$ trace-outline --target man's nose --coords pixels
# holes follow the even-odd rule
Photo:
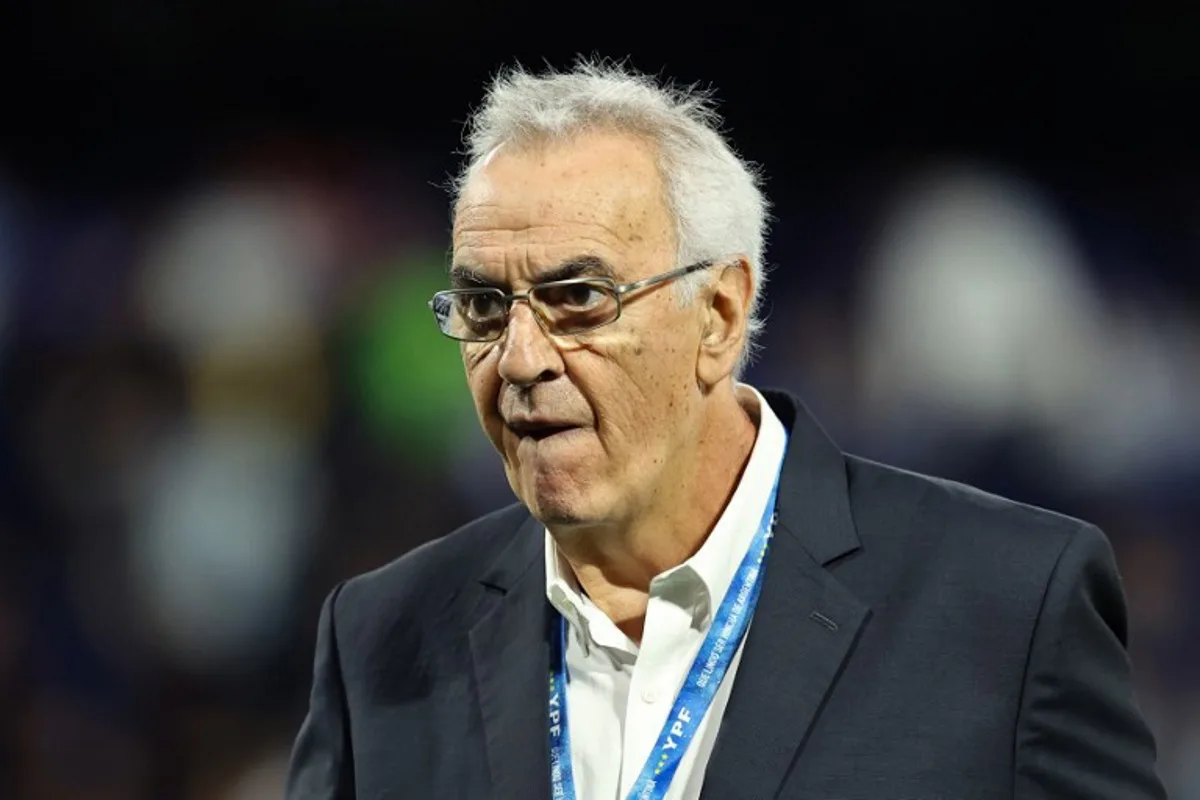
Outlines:
[[[527,386],[552,380],[560,376],[564,370],[563,356],[550,337],[540,325],[528,303],[519,302],[512,305],[506,330],[501,345],[501,353],[498,366],[500,377],[508,383],[517,386]]]

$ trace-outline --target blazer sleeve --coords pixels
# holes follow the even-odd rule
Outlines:
[[[342,587],[340,583],[326,599],[319,617],[313,680],[308,711],[300,729],[293,749],[287,783],[285,800],[353,800],[355,792],[347,710],[335,626],[335,604]]]
[[[1015,798],[1022,800],[1165,800],[1166,794],[1155,768],[1156,753],[1154,740],[1134,701],[1130,660],[1127,653],[1127,615],[1125,598],[1111,546],[1099,529],[1086,524],[1077,530],[1061,553],[1048,585],[1032,639],[1015,740]]]

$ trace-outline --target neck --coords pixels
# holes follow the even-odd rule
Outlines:
[[[688,465],[688,469],[664,469],[664,486],[653,495],[661,501],[651,503],[633,518],[604,530],[552,531],[560,553],[566,558],[585,593],[632,640],[640,642],[649,596],[649,586],[654,577],[686,561],[699,550],[720,517],[737,486],[754,444],[757,432],[756,423],[729,390],[718,397],[710,395],[701,434],[692,449],[678,453],[673,462]]]

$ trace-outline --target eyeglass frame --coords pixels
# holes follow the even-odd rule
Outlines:
[[[508,293],[497,287],[463,288],[440,290],[426,303],[437,319],[437,312],[433,305],[439,296],[473,294],[492,292],[498,294],[504,306],[504,323],[495,337],[487,339],[462,339],[445,332],[440,324],[436,325],[440,333],[450,339],[471,344],[484,344],[499,341],[507,331],[514,303],[521,299],[528,303],[535,319],[544,332],[552,336],[573,336],[592,331],[616,322],[621,316],[624,304],[623,297],[627,294],[664,283],[721,264],[719,259],[708,259],[639,280],[619,285],[613,278],[606,276],[584,276],[551,281],[536,285],[524,292]],[[597,282],[608,284],[612,289],[617,305],[616,313],[610,320],[568,333],[556,333],[548,329],[548,323],[530,301],[530,294],[537,289]]]

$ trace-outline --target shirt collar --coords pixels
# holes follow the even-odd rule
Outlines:
[[[545,530],[545,570],[547,583],[546,594],[550,603],[578,633],[580,640],[584,642],[586,650],[589,639],[586,620],[582,612],[584,600],[577,579],[566,560],[558,551],[555,542],[548,529]]]
[[[759,392],[748,384],[736,384],[738,400],[758,423],[755,442],[739,483],[712,531],[698,551],[685,562],[656,576],[651,583],[650,594],[686,604],[698,629],[706,631],[715,610],[731,584],[744,555],[756,533],[780,468],[786,447],[786,432],[781,422]],[[571,568],[558,552],[553,537],[545,530],[545,568],[548,600],[578,632],[585,643],[588,639],[587,622],[582,610],[585,602]]]

